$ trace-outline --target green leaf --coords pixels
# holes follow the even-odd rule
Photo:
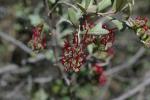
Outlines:
[[[107,30],[102,28],[102,23],[100,22],[88,32],[90,33],[89,34],[97,35],[101,35],[108,34],[110,32]]]
[[[93,53],[94,45],[95,44],[89,44],[87,48],[88,48],[89,53],[92,54]]]
[[[55,61],[55,56],[53,50],[48,50],[45,54],[46,58],[50,60],[51,61]]]
[[[112,0],[102,0],[102,1],[98,3],[97,10],[99,12],[107,8],[112,5]]]
[[[97,12],[97,6],[95,5],[91,5],[91,7],[90,5],[86,11],[88,13],[93,13]]]
[[[133,10],[133,6],[132,3],[128,3],[129,10],[129,14],[130,16]]]
[[[113,24],[119,29],[117,30],[122,30],[124,27],[123,22],[122,22],[118,20],[112,20]]]
[[[88,9],[89,6],[93,4],[93,0],[84,0],[85,2],[85,9]]]
[[[133,9],[133,5],[130,3],[128,3],[126,8],[122,10],[124,18],[127,19],[129,18],[131,14]]]
[[[76,15],[77,13],[74,9],[70,8],[68,10],[68,17],[70,21],[71,21],[73,25],[77,26],[79,23],[78,16]]]
[[[29,18],[31,22],[31,24],[36,26],[37,25],[43,22],[42,18],[38,15],[34,14],[33,15],[29,15]]]
[[[118,30],[123,30],[125,27],[125,23],[114,18],[109,16],[107,16],[107,19],[111,21],[115,26]]]
[[[77,5],[83,13],[86,13],[86,10],[81,4],[77,3]]]
[[[84,9],[85,8],[86,2],[86,0],[82,0],[81,5]]]
[[[118,12],[119,11],[126,5],[128,1],[126,0],[114,0],[113,5],[113,7],[112,7],[114,11]]]
[[[47,100],[48,96],[44,90],[44,88],[43,90],[42,88],[38,90],[34,95],[32,99],[33,100]]]

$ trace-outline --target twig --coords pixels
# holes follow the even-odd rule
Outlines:
[[[101,12],[95,13],[99,16],[106,16],[115,14],[115,11],[111,10],[105,13],[99,13]]]
[[[40,77],[33,79],[33,82],[43,84],[47,83],[51,81],[52,81],[52,77],[50,76],[48,77]]]
[[[57,4],[55,4],[53,8],[49,11],[48,16],[52,15],[51,14],[59,4],[63,4],[68,6],[71,7],[77,11],[78,11],[78,8],[75,6],[69,3],[60,1],[61,2],[57,2]]]
[[[67,85],[70,85],[70,81],[69,80],[64,72],[63,67],[58,61],[59,61],[58,56],[59,56],[58,52],[59,52],[57,48],[55,46],[53,49],[56,61],[54,62],[56,62],[55,65],[59,70],[62,78],[63,78]],[[58,32],[56,30],[52,29],[51,28],[52,33],[56,33],[54,34],[53,34],[52,38],[52,42],[54,42],[57,46],[58,44],[58,38],[57,40]],[[44,0],[44,4],[46,7],[47,11],[46,11],[48,14],[50,10],[48,6],[48,1],[46,0]],[[51,26],[49,23],[49,28]],[[43,60],[44,55],[42,58]],[[57,3],[56,6],[58,3],[57,1]],[[61,1],[61,3],[62,3],[62,2]],[[48,21],[49,21],[49,20],[48,19]]]
[[[32,58],[22,60],[22,64],[25,65],[27,63],[35,63],[44,59],[46,59],[46,56],[43,54],[37,54],[39,55],[35,55],[37,56]]]
[[[145,50],[142,46],[137,53],[131,58],[126,62],[124,64],[116,66],[116,67],[111,69],[107,71],[106,70],[106,75],[111,75],[115,73],[117,73],[127,68],[130,68],[133,64],[137,62],[140,57],[143,56],[143,55],[145,51]]]
[[[12,91],[5,96],[7,99],[11,98],[15,96],[16,96],[16,94],[20,92],[20,89],[24,86],[25,82],[26,81],[22,81],[12,90],[14,91]]]
[[[18,66],[14,64],[10,64],[6,66],[0,68],[0,74],[7,73],[5,72],[15,71],[18,67]]]
[[[31,69],[29,67],[25,67],[19,68],[17,65],[13,64],[8,64],[10,65],[6,65],[2,67],[0,67],[0,74],[9,73],[17,74],[21,74],[28,73]]]
[[[26,46],[26,45],[19,41],[10,36],[6,33],[2,32],[0,32],[0,36],[1,38],[6,40],[12,43],[17,46],[24,51],[29,54],[33,53],[32,52],[32,50]]]
[[[145,88],[146,87],[142,88],[139,92],[138,97],[137,95],[137,100],[144,100],[144,94]]]
[[[46,9],[46,12],[49,12],[50,10],[48,3],[48,0],[43,0],[44,5]]]
[[[142,83],[138,85],[133,89],[130,90],[118,97],[112,100],[124,100],[134,95],[140,91],[145,87],[149,85],[150,85],[150,78],[146,79],[142,82]]]
[[[24,44],[21,42],[12,37],[6,33],[2,32],[0,32],[0,36],[3,40],[4,39],[9,42],[15,45],[27,53],[31,55],[32,54],[32,50]],[[34,63],[41,60],[45,59],[47,57],[43,54],[41,53],[37,55],[36,56],[36,57],[26,60],[24,60],[23,59],[22,64],[26,64],[27,62],[32,63]]]

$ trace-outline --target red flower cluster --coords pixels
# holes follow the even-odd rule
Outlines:
[[[90,16],[85,15],[81,17],[83,18],[80,19],[81,30],[87,30],[91,29],[94,25],[93,21],[92,21]]]
[[[100,85],[104,85],[105,84],[107,80],[105,75],[104,72],[103,67],[101,65],[97,64],[94,65],[94,66],[96,74],[100,75],[99,76],[99,83]]]
[[[89,29],[91,29],[93,27],[93,23],[90,22],[89,17],[85,17],[87,18],[83,21],[82,25],[82,29],[85,30],[86,30],[86,32],[82,37],[80,41],[79,42],[79,37],[77,32],[73,34],[73,41],[69,42],[68,38],[65,42],[63,49],[63,53],[61,61],[64,66],[65,66],[65,70],[67,71],[71,69],[75,71],[76,72],[78,72],[86,59],[87,56],[85,52],[86,52],[86,50],[87,46],[91,43],[96,43],[95,41],[98,39],[100,39],[100,43],[106,46],[106,51],[108,54],[108,55],[112,56],[113,54],[114,53],[112,48],[111,47],[114,41],[114,34],[113,30],[115,29],[110,29],[105,25],[103,25],[103,28],[108,30],[109,32],[109,33],[101,37],[100,38],[93,35],[89,35],[88,33]]]
[[[43,29],[43,25],[38,25],[38,26],[33,28],[32,31],[32,35],[33,33],[32,38],[29,43],[29,44],[32,48],[33,50],[38,52],[38,51],[43,49],[46,48],[46,36],[44,35],[43,37],[42,34],[41,34]]]
[[[76,72],[78,72],[83,64],[84,64],[85,61],[87,56],[86,51],[86,49],[87,45],[93,42],[94,39],[95,41],[95,37],[90,36],[88,33],[89,29],[91,29],[93,27],[93,23],[91,22],[89,22],[90,17],[86,17],[84,21],[83,19],[83,23],[81,23],[81,28],[82,30],[86,30],[85,34],[82,37],[80,41],[79,40],[78,34],[77,32],[73,34],[73,41],[69,42],[68,38],[65,42],[63,49],[63,53],[61,61],[64,66],[65,66],[65,70],[67,71],[71,69]]]
[[[148,21],[148,19],[144,17],[137,17],[134,21],[133,23],[133,27],[132,27],[136,32],[136,34],[144,45],[147,47],[150,47],[150,29],[147,23]]]
[[[71,69],[76,72],[78,72],[83,64],[84,64],[84,62],[87,56],[85,52],[85,50],[86,44],[82,42],[79,42],[79,38],[77,34],[78,33],[74,33],[73,41],[71,42],[69,42],[68,38],[65,42],[63,49],[63,53],[61,61],[64,66],[65,66],[65,70],[67,71]],[[82,39],[81,41],[83,41]]]
[[[148,21],[149,20],[145,17],[137,16],[139,17],[136,17],[134,24],[136,28],[144,27]]]
[[[108,25],[105,25],[105,24],[101,27],[109,31],[109,33],[105,35],[100,38],[100,43],[106,46],[106,50],[111,47],[112,47],[113,42],[114,44],[115,36],[114,31],[115,27],[114,29],[110,29],[106,26]]]

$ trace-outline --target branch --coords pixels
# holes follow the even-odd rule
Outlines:
[[[32,52],[32,50],[26,46],[26,45],[19,41],[10,36],[6,33],[2,32],[0,32],[0,36],[1,38],[6,40],[7,41],[8,41],[17,46],[24,51],[29,54],[33,53]]]
[[[6,73],[7,72],[14,71],[19,68],[18,67],[18,66],[14,64],[11,64],[7,65],[3,67],[0,68],[0,74]]]
[[[125,69],[129,68],[138,61],[138,60],[142,55],[143,57],[144,52],[145,54],[145,50],[142,46],[142,48],[140,48],[140,50],[131,58],[126,62],[121,65],[116,66],[116,67],[111,69],[107,71],[106,70],[106,75],[111,75],[115,73],[117,73]]]
[[[58,52],[59,52],[55,46],[53,49],[56,61],[54,62],[56,62],[55,66],[59,69],[61,76],[69,87],[70,83],[70,80],[68,79],[66,74],[64,73],[63,66],[59,63],[57,62],[59,61],[58,56],[59,55]],[[54,34],[53,34],[52,38],[52,42],[53,42],[57,45],[58,45],[58,41],[57,36],[58,36],[58,32],[55,31],[57,30],[49,29],[53,32],[51,33],[56,33]],[[50,11],[50,10],[48,6],[48,1],[46,0],[44,0],[44,4],[46,8],[46,12],[47,12],[49,17],[50,13],[51,12],[53,11]],[[57,6],[59,0],[57,0],[56,3],[56,4],[53,9]],[[40,56],[42,57],[38,60],[44,59],[42,58],[45,58],[45,56]],[[51,25],[51,23],[49,23],[49,28]],[[34,60],[37,61],[37,60],[38,59]]]
[[[19,68],[17,65],[13,64],[8,64],[10,65],[6,65],[2,67],[0,67],[0,74],[8,73],[19,74],[23,74],[28,73],[31,69],[29,67],[25,67]]]
[[[118,97],[112,100],[124,100],[134,95],[140,91],[145,87],[149,85],[150,85],[150,78],[146,79],[143,81],[144,82],[138,85],[133,89],[130,90]]]

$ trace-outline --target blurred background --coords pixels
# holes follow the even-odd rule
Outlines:
[[[0,100],[150,100],[150,51],[148,48],[144,48],[143,44],[141,43],[136,35],[133,31],[127,30],[123,32],[117,32],[114,47],[115,51],[115,55],[111,61],[109,65],[110,67],[105,70],[108,75],[106,84],[103,86],[99,85],[97,76],[92,73],[90,67],[83,67],[79,73],[62,73],[59,67],[56,67],[53,63],[55,54],[54,56],[52,49],[54,45],[55,46],[49,34],[50,30],[56,27],[57,22],[58,22],[67,10],[67,6],[61,5],[59,6],[50,17],[53,22],[49,22],[44,1],[46,0],[0,0]],[[31,30],[33,26],[41,22],[45,23],[44,31],[47,33],[47,48],[42,55],[40,55],[36,58],[30,56],[31,49],[27,45],[32,36]],[[139,16],[144,16],[150,18],[150,0],[135,0],[135,4],[132,17]],[[56,0],[48,0],[50,10],[55,4]],[[63,0],[72,3],[75,1],[73,0]],[[72,77],[74,78],[71,85],[69,85]],[[62,29],[68,25],[63,23]]]

